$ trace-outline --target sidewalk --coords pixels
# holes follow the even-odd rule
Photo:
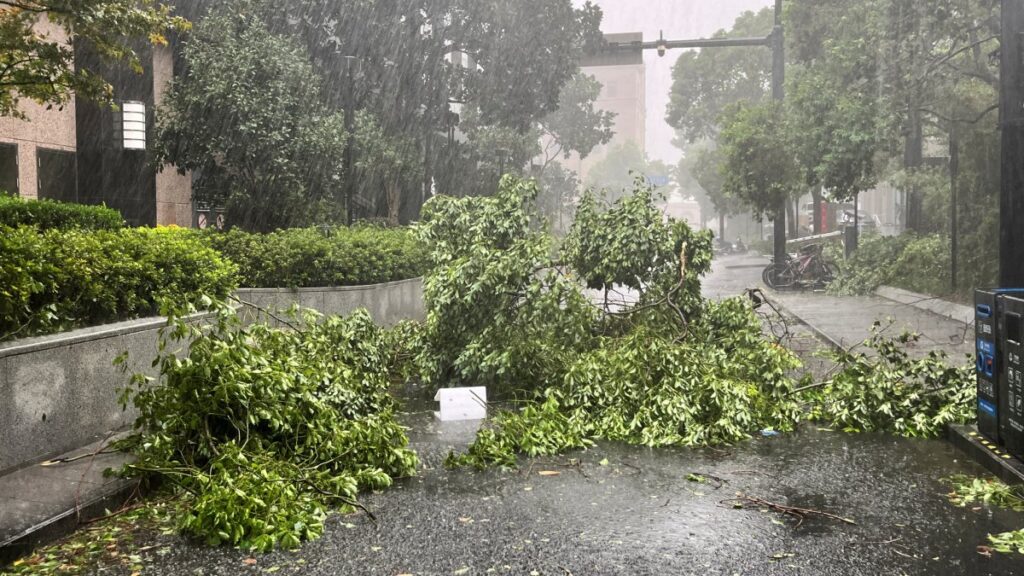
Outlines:
[[[38,464],[0,476],[0,567],[27,553],[34,547],[68,533],[84,522],[103,515],[109,510],[116,510],[134,490],[136,484],[117,478],[105,478],[103,473],[106,468],[118,468],[128,457],[122,454],[96,454],[105,443],[99,442],[61,456],[65,458],[85,457],[72,462],[47,465]]]
[[[847,348],[870,338],[873,325],[878,321],[888,335],[896,336],[905,331],[921,334],[921,339],[914,351],[922,355],[934,350],[946,352],[954,362],[974,353],[974,339],[973,326],[911,305],[879,296],[838,297],[815,291],[793,292],[764,290],[769,297],[832,346]],[[715,268],[705,283],[704,294],[712,299],[743,294],[745,288],[763,288],[760,274],[769,261],[766,257],[756,256],[729,256],[716,260]]]
[[[870,338],[873,325],[878,322],[887,335],[896,336],[907,331],[919,334],[921,338],[913,350],[922,355],[932,351],[943,351],[953,359],[961,359],[974,353],[973,338],[973,326],[877,296],[849,297],[838,297],[820,293],[800,293],[770,292],[770,297],[833,346],[847,348]]]

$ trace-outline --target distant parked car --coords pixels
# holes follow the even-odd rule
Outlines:
[[[870,231],[877,230],[878,226],[875,217],[870,215],[863,211],[858,211],[857,223],[859,231]],[[855,221],[853,209],[842,211],[839,220],[839,225],[844,227],[853,225]]]

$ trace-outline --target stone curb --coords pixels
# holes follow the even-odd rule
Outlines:
[[[115,483],[110,487],[102,487],[90,494],[84,494],[85,498],[79,507],[69,509],[55,516],[43,520],[26,530],[0,544],[0,569],[23,557],[28,556],[38,548],[54,542],[74,532],[80,527],[91,520],[98,518],[125,505],[136,492],[139,486],[138,482],[125,480]]]
[[[881,286],[875,291],[875,295],[898,303],[903,304],[953,320],[969,326],[974,324],[974,310],[969,306],[955,303],[936,297],[887,286]]]

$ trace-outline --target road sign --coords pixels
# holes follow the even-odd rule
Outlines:
[[[654,187],[663,187],[668,186],[670,182],[670,178],[667,176],[653,175],[648,175],[646,178],[648,185]]]

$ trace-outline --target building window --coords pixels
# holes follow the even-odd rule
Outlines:
[[[77,184],[76,155],[72,152],[39,148],[37,152],[38,180],[38,198],[69,202],[78,202]]]
[[[10,144],[0,143],[0,193],[5,192],[14,195],[19,195],[18,145],[14,144]]]

